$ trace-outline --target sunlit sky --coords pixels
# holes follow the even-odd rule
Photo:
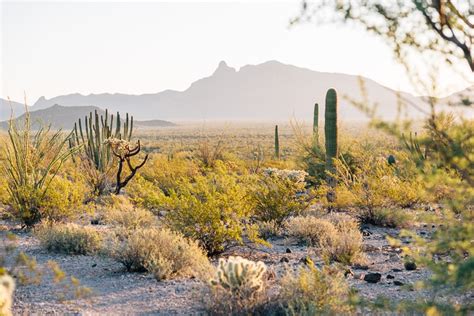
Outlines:
[[[237,69],[247,64],[256,64],[272,60],[320,71],[364,75],[394,89],[414,92],[401,67],[393,59],[390,49],[380,40],[352,26],[305,24],[289,27],[289,19],[295,16],[299,9],[299,0],[281,2],[261,1],[237,2],[222,1],[214,2],[117,2],[1,2],[1,86],[0,97],[4,98],[8,96],[14,101],[23,101],[24,92],[30,105],[41,96],[49,98],[59,95],[78,92],[83,94],[108,92],[137,94],[158,92],[166,89],[185,90],[193,81],[212,74],[221,59]],[[467,80],[447,73],[442,82],[444,93],[457,91],[469,85]]]

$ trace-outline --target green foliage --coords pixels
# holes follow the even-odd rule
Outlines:
[[[262,301],[262,296],[264,288],[264,275],[266,271],[266,265],[262,262],[255,262],[239,257],[230,257],[226,260],[220,258],[215,277],[209,281],[209,290],[211,297],[208,303],[208,309],[211,314],[232,315],[243,315],[251,313],[254,308]]]
[[[52,182],[60,170],[63,164],[72,153],[74,149],[66,150],[64,148],[68,138],[60,131],[52,132],[50,126],[46,127],[42,126],[36,131],[31,131],[29,115],[27,111],[23,127],[18,127],[16,120],[10,120],[8,132],[8,139],[2,148],[4,160],[2,163],[2,172],[7,181],[7,189],[9,197],[9,204],[12,206],[13,216],[28,226],[32,226],[40,221],[44,216],[44,211],[43,207],[46,202],[46,197],[51,187]]]
[[[270,168],[264,170],[263,175],[259,179],[252,195],[255,202],[255,216],[261,221],[267,222],[272,221],[279,226],[289,215],[296,215],[300,213],[308,207],[311,198],[305,195],[305,184],[304,180],[306,172],[297,170],[283,170]]]
[[[211,266],[203,250],[199,247],[197,243],[184,237],[180,234],[167,229],[149,228],[142,228],[137,230],[119,231],[117,237],[109,241],[108,254],[117,261],[123,264],[128,271],[137,271],[142,272],[147,271],[153,274],[157,281],[178,276],[196,276],[205,278],[209,275]]]
[[[103,237],[95,228],[77,225],[72,223],[62,224],[49,222],[45,222],[40,226],[35,229],[35,234],[38,238],[42,246],[49,251],[61,253],[80,255],[88,255],[97,253],[101,249]]]
[[[218,163],[213,171],[205,175],[195,177],[193,183],[188,179],[181,180],[177,189],[172,190],[169,197],[164,198],[163,204],[169,211],[166,217],[167,224],[173,229],[182,233],[187,237],[197,240],[207,250],[210,255],[221,252],[233,243],[242,242],[244,234],[253,237],[258,229],[248,222],[253,210],[253,205],[249,190],[250,181],[228,170],[224,163]]]

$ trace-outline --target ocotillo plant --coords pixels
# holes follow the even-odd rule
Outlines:
[[[314,148],[315,148],[319,146],[319,108],[318,103],[315,103],[314,107],[313,120],[313,137],[312,144]]]
[[[133,132],[133,116],[129,117],[127,112],[125,120],[122,120],[118,111],[116,118],[114,127],[114,116],[108,114],[107,109],[104,115],[99,115],[97,111],[89,113],[89,116],[85,116],[84,121],[84,129],[80,118],[74,126],[73,135],[69,142],[70,146],[81,146],[86,159],[89,163],[89,168],[94,168],[95,172],[94,177],[98,179],[92,179],[94,189],[99,195],[103,193],[106,185],[106,175],[109,170],[114,159],[110,147],[105,141],[110,138],[130,140]]]
[[[279,140],[278,125],[275,125],[275,140],[274,138],[275,146],[275,157],[276,159],[280,159],[280,151]]]
[[[338,105],[337,94],[334,89],[329,89],[326,95],[325,118],[325,137],[326,159],[326,163],[327,181],[329,185],[332,189],[328,194],[328,198],[329,202],[333,202],[335,199],[335,194],[334,189],[336,185],[336,180],[333,175],[335,171],[334,163],[334,159],[338,157],[338,146],[337,139],[338,135],[337,116],[337,109]]]

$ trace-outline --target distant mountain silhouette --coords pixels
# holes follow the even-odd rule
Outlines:
[[[107,108],[113,112],[117,111],[132,113],[136,119],[148,120],[157,118],[176,121],[233,119],[244,120],[287,120],[293,117],[310,120],[314,102],[320,103],[322,112],[326,91],[333,86],[339,92],[340,100],[339,115],[344,120],[363,120],[367,117],[342,96],[348,96],[353,99],[361,100],[360,77],[351,75],[320,72],[272,61],[256,65],[247,65],[238,70],[229,67],[223,60],[212,75],[196,81],[185,91],[166,90],[160,93],[136,95],[106,93],[85,95],[77,94],[62,95],[49,99],[42,97],[33,105],[32,110],[44,109],[55,104],[66,106],[97,106],[101,108]],[[369,79],[362,78],[365,84],[367,99],[370,105],[377,104],[379,116],[384,119],[393,119],[397,115],[397,92],[383,86]],[[427,108],[421,99],[406,93],[398,93],[398,95],[413,105],[407,108],[407,115],[412,118],[421,118],[422,114],[415,107]]]
[[[9,119],[11,116],[13,110],[13,117],[17,117],[25,112],[25,105],[17,102],[7,100],[0,98],[0,121]]]
[[[82,119],[91,112],[97,111],[100,115],[104,115],[106,111],[94,106],[67,106],[69,107],[61,106],[56,104],[48,108],[29,112],[30,116],[30,121],[34,129],[38,128],[41,125],[47,125],[51,124],[51,129],[57,129],[70,130],[74,127],[74,123],[80,118]],[[167,121],[159,120],[138,121],[134,120],[134,127],[162,127],[175,126],[175,124]],[[19,124],[23,123],[25,119],[25,113],[16,119]],[[0,128],[4,129],[8,128],[8,121],[0,122]],[[123,111],[122,115],[126,114]]]

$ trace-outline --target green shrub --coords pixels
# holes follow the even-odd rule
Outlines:
[[[63,224],[46,222],[35,229],[35,234],[38,238],[42,246],[49,251],[61,253],[83,255],[88,255],[97,253],[101,248],[103,239],[102,234],[92,227],[82,226],[73,223]]]
[[[149,272],[153,274],[157,280],[167,279],[177,276],[193,276],[204,277],[208,275],[210,270],[210,264],[203,250],[199,247],[197,243],[184,237],[180,234],[167,229],[147,228],[143,228],[138,230],[127,231],[126,233],[120,232],[116,238],[110,242],[108,253],[115,260],[123,264],[128,271]]]
[[[49,127],[40,126],[38,130],[33,132],[30,125],[29,113],[27,112],[22,126],[20,128],[15,120],[10,121],[7,140],[2,147],[2,174],[7,180],[8,201],[12,208],[12,215],[27,226],[32,226],[39,222],[44,216],[44,203],[48,203],[47,195],[52,185],[52,181],[58,173],[63,164],[74,150],[66,150],[65,146],[68,138],[60,131],[52,132]]]
[[[288,271],[280,281],[281,289],[279,300],[285,310],[284,314],[295,315],[342,315],[352,313],[352,307],[349,303],[350,299],[350,290],[342,272],[334,267],[326,266],[319,270],[311,261],[307,267],[301,267],[297,273]]]
[[[309,206],[309,199],[305,192],[305,184],[304,179],[306,174],[304,171],[292,170],[283,170],[270,168],[265,169],[256,186],[253,193],[253,197],[255,201],[255,215],[261,221],[273,221],[279,226],[289,216],[299,214]]]
[[[253,208],[252,202],[248,190],[248,183],[244,177],[227,171],[224,164],[218,162],[214,171],[204,176],[197,176],[193,182],[186,180],[181,181],[179,188],[171,192],[170,197],[163,201],[169,210],[166,219],[167,225],[174,230],[181,232],[185,236],[198,241],[207,251],[211,255],[221,252],[226,249],[229,245],[242,242],[244,234],[256,241],[257,229],[254,225],[250,225],[249,221]]]

